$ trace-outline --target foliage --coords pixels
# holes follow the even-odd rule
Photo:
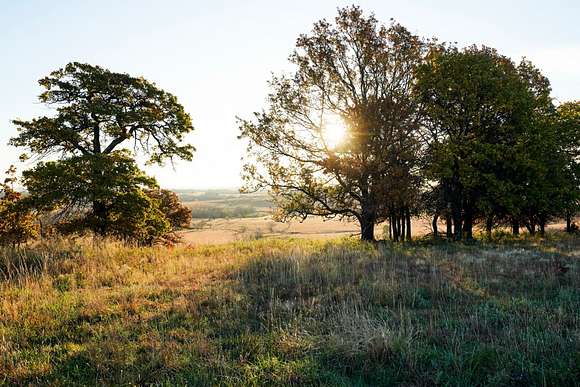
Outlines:
[[[12,165],[6,173],[7,177],[0,186],[0,245],[10,245],[14,246],[25,242],[37,236],[37,225],[34,216],[29,208],[22,205],[22,194],[14,190],[14,185],[17,180],[15,176],[17,170]]]
[[[135,191],[124,193],[116,197],[108,213],[108,220],[110,224],[108,228],[109,234],[128,241],[135,241],[140,244],[152,245],[156,241],[169,237],[171,241],[174,238],[169,234],[172,230],[171,220],[165,216],[164,209],[160,200],[150,196],[141,190],[135,190]]]
[[[529,62],[524,60],[517,66],[508,58],[489,48],[472,46],[460,51],[454,47],[434,46],[426,63],[419,68],[418,75],[417,92],[425,107],[426,119],[427,158],[424,163],[427,178],[438,182],[438,192],[443,198],[432,197],[438,204],[433,211],[440,212],[450,211],[446,215],[454,221],[454,239],[471,238],[473,225],[479,216],[485,218],[489,233],[494,223],[508,219],[516,223],[522,221],[534,232],[536,223],[543,229],[550,214],[556,212],[559,204],[557,191],[562,185],[560,172],[565,168],[558,156],[561,148],[552,124],[554,109],[550,96],[549,81]]]
[[[381,26],[373,15],[365,17],[359,7],[340,8],[334,24],[323,20],[316,23],[310,35],[300,35],[290,61],[295,67],[294,75],[274,77],[270,82],[269,107],[250,120],[240,120],[241,137],[248,140],[248,155],[244,169],[247,190],[269,189],[273,195],[280,218],[317,216],[355,218],[361,224],[361,239],[374,240],[374,224],[388,218],[389,209],[395,206],[408,206],[417,185],[415,162],[419,144],[413,132],[419,125],[412,90],[414,69],[422,59],[424,44],[401,25],[393,22],[389,27]],[[346,126],[346,138],[334,147],[325,137],[325,132],[338,123]]]
[[[152,190],[146,190],[145,193],[149,198],[159,201],[159,209],[170,223],[173,229],[184,228],[189,227],[192,217],[192,213],[190,208],[182,204],[177,194],[173,191],[162,189],[156,189]]]
[[[164,91],[142,78],[133,77],[127,74],[115,73],[97,66],[73,62],[41,79],[39,83],[45,90],[39,97],[40,102],[56,109],[57,114],[52,117],[39,117],[30,121],[14,120],[14,124],[19,128],[19,135],[9,141],[14,146],[25,147],[38,156],[44,156],[57,153],[63,156],[109,154],[124,143],[132,141],[135,149],[149,156],[149,162],[161,163],[165,158],[177,157],[190,160],[194,149],[191,145],[178,145],[185,135],[193,130],[190,117],[178,102],[176,97]]]
[[[27,199],[31,206],[43,211],[59,210],[57,218],[60,222],[58,228],[65,233],[77,233],[86,230],[103,230],[101,234],[121,237],[123,239],[147,243],[169,231],[171,227],[159,208],[160,202],[148,197],[143,191],[143,187],[155,187],[157,182],[139,170],[134,161],[126,151],[115,151],[110,154],[75,156],[59,161],[40,162],[34,168],[23,173],[23,181],[30,195]],[[99,216],[88,209],[94,202],[99,203],[103,216]],[[95,167],[103,172],[96,179],[92,172]]]
[[[562,204],[562,210],[561,214],[566,218],[567,226],[567,231],[572,231],[572,219],[576,214],[580,207],[580,101],[562,103],[558,106],[557,113],[557,118],[555,123],[556,137],[559,146],[558,159],[563,162],[559,165],[558,173],[561,177],[558,187],[559,193],[558,197]]]
[[[24,184],[31,195],[29,201],[39,209],[56,211],[69,230],[88,228],[99,235],[120,235],[147,241],[163,232],[167,227],[166,221],[161,218],[155,204],[140,189],[155,186],[154,180],[146,176],[138,169],[129,152],[121,147],[132,142],[134,151],[148,156],[151,163],[161,163],[164,159],[177,157],[191,160],[193,147],[189,145],[180,145],[183,136],[193,130],[190,118],[175,97],[143,79],[109,71],[99,67],[78,63],[71,63],[38,81],[46,89],[40,96],[40,101],[56,109],[56,115],[36,118],[30,121],[15,120],[19,133],[10,144],[27,148],[39,158],[58,154],[58,160],[38,163],[32,170],[24,172]],[[121,203],[135,207],[121,208]]]

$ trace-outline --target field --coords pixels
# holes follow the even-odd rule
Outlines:
[[[359,235],[360,229],[358,223],[352,220],[328,219],[323,219],[319,217],[310,217],[303,221],[295,220],[284,222],[277,222],[272,219],[272,204],[266,193],[240,194],[237,190],[227,189],[218,190],[177,190],[178,195],[185,205],[192,209],[193,218],[192,227],[179,232],[182,242],[187,245],[208,245],[266,238],[290,238],[329,239]],[[426,218],[414,218],[412,222],[412,231],[413,237],[422,237],[432,232],[431,220]],[[377,239],[385,239],[388,232],[385,224],[380,224],[375,227],[375,235]],[[565,229],[564,223],[551,223],[547,228],[554,231]],[[440,221],[439,226],[440,232],[445,230],[445,223]]]
[[[301,221],[295,220],[283,223],[273,221],[271,214],[271,202],[266,193],[241,194],[234,190],[223,189],[219,190],[177,190],[178,195],[185,205],[192,209],[193,219],[192,228],[179,232],[184,244],[207,244],[226,243],[250,239],[273,238],[295,238],[324,239],[356,235],[360,232],[358,222],[335,219],[325,219],[314,217]],[[420,236],[431,232],[430,220],[425,219],[415,219],[413,225],[413,235]],[[377,238],[383,238],[384,226],[380,225],[375,229]]]
[[[268,237],[319,238],[330,238],[340,236],[347,236],[358,233],[358,229],[355,223],[335,219],[331,220],[325,220],[318,218],[307,219],[303,222],[295,221],[284,223],[276,222],[272,220],[271,202],[266,193],[241,194],[236,190],[222,189],[220,190],[188,190],[176,191],[184,204],[192,209],[193,220],[191,228],[180,232],[180,236],[185,244],[215,244]]]
[[[493,240],[467,244],[421,241],[400,245],[359,243],[355,238],[321,239],[262,238],[219,245],[133,248],[110,242],[91,245],[81,241],[57,241],[17,250],[0,249],[0,384],[75,385],[221,385],[225,386],[286,385],[368,386],[385,385],[578,385],[580,370],[580,237],[551,233],[545,238],[512,238],[498,233]]]

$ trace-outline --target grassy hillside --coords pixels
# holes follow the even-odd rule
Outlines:
[[[68,384],[263,385],[387,385],[400,382],[409,385],[574,385],[580,378],[580,238],[554,235],[545,240],[506,240],[470,245],[416,243],[404,246],[364,245],[354,241],[263,240],[218,246],[138,249],[112,244],[93,246],[64,241],[17,251],[0,250],[0,384]]]

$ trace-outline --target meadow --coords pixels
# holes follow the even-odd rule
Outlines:
[[[0,386],[499,386],[580,386],[580,105],[569,68],[576,69],[574,32],[565,16],[575,14],[568,4],[464,7],[439,2],[432,7],[375,2],[377,10],[327,4],[211,4],[202,7],[154,2],[144,7],[76,6],[76,2],[50,2],[48,8],[5,6],[6,47],[11,83],[4,87],[0,161],[7,169],[0,183]],[[199,187],[227,184],[241,189],[171,190],[165,188],[187,185]],[[408,29],[391,16],[411,22]]]
[[[545,238],[523,236],[516,238],[497,232],[492,239],[469,244],[422,240],[402,244],[366,243],[347,237],[327,240],[266,238],[216,245],[134,248],[111,242],[90,243],[79,240],[56,240],[18,249],[0,249],[0,385],[210,385],[233,386],[283,385],[369,386],[398,384],[411,386],[436,385],[577,385],[580,375],[580,237],[550,231]]]
[[[252,239],[271,238],[294,238],[325,239],[358,235],[360,231],[360,226],[356,220],[326,219],[314,216],[301,221],[296,219],[283,222],[277,222],[272,219],[273,203],[270,197],[264,192],[241,194],[238,190],[230,189],[196,190],[175,190],[183,204],[191,209],[193,218],[191,227],[178,231],[179,236],[185,244],[207,244],[226,243]],[[413,236],[422,236],[431,232],[431,223],[429,219],[413,218]],[[380,239],[384,237],[386,224],[379,224],[376,228],[376,237]]]

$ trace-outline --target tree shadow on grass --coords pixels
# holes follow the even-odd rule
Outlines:
[[[499,284],[493,281],[501,273],[512,274],[513,262],[530,271],[528,281],[542,275],[537,262],[523,255],[519,257],[489,249],[473,254],[471,248],[458,247],[451,251],[436,247],[412,246],[372,246],[346,242],[338,245],[329,244],[317,249],[295,248],[285,252],[267,251],[223,272],[198,291],[185,287],[168,291],[161,286],[133,297],[134,307],[108,315],[99,313],[70,317],[69,327],[50,340],[31,342],[31,348],[51,351],[50,371],[32,372],[14,383],[106,385],[133,384],[230,385],[388,385],[399,383],[426,385],[440,383],[471,385],[493,380],[500,384],[516,385],[520,379],[529,384],[544,380],[566,384],[572,380],[579,367],[570,355],[579,341],[570,340],[570,332],[580,332],[580,327],[574,317],[574,307],[580,306],[580,294],[569,281],[545,282],[543,294],[538,285],[501,278]],[[578,272],[567,273],[571,281],[578,278]]]

